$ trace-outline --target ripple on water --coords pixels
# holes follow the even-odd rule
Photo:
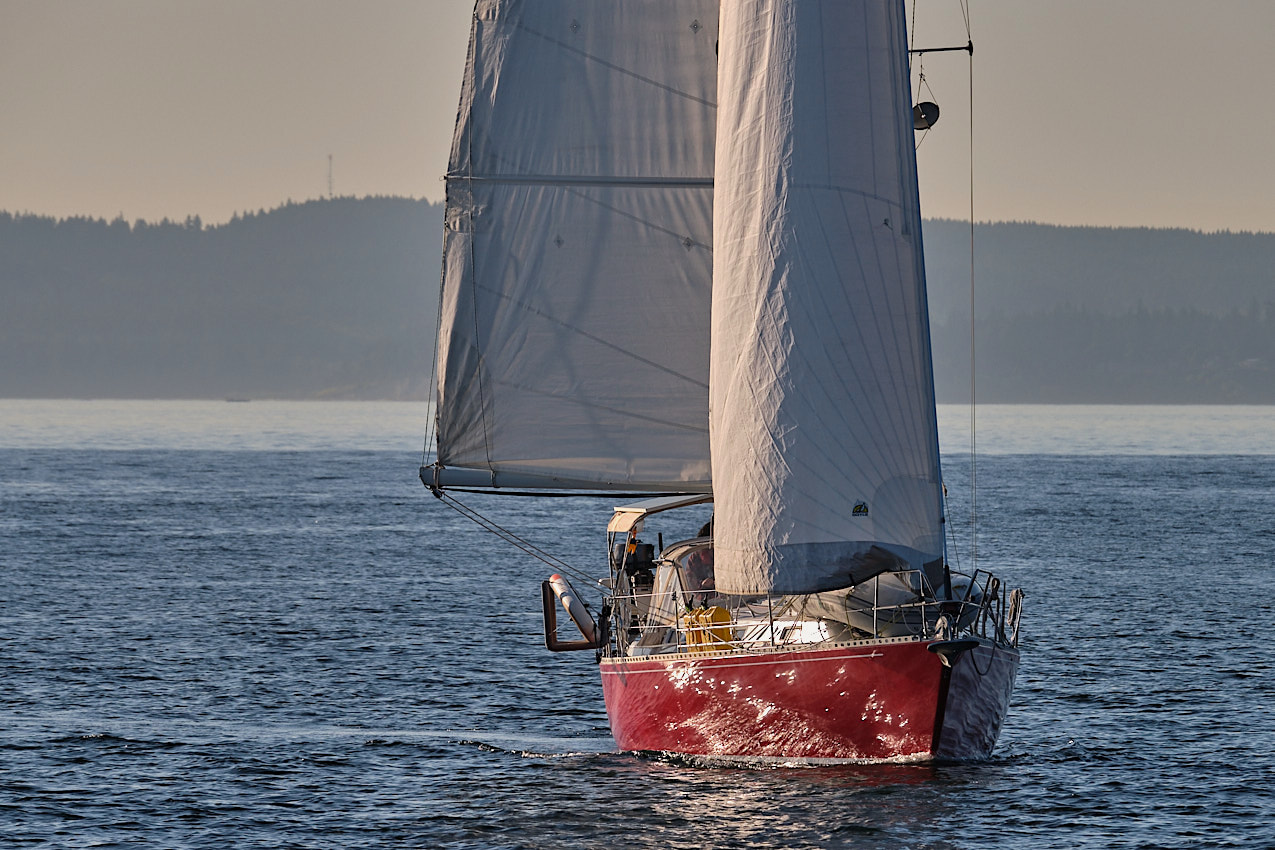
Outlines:
[[[609,842],[631,847],[1124,847],[1275,846],[1275,683],[1267,673],[1275,632],[1275,574],[1266,555],[1275,513],[1275,470],[1267,457],[994,455],[980,461],[980,563],[1027,587],[1022,671],[996,755],[982,764],[730,765],[676,756],[617,752],[609,736],[596,667],[587,653],[552,655],[542,649],[538,615],[540,568],[434,505],[413,479],[417,457],[391,452],[0,450],[0,543],[5,581],[0,608],[0,843],[10,846],[596,847]],[[610,503],[554,503],[535,509],[535,541],[586,565],[594,564]],[[962,525],[962,467],[948,470],[953,526]],[[479,509],[504,518],[523,509],[475,496]]]

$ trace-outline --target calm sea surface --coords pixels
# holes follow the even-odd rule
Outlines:
[[[411,404],[0,401],[0,847],[323,847],[576,848],[611,847],[1170,848],[1275,846],[1275,407],[985,407],[978,410],[979,563],[1027,589],[1021,675],[995,757],[985,764],[731,769],[614,751],[591,653],[552,655],[541,646],[538,585],[548,570],[434,501],[415,479],[427,411]],[[590,573],[602,566],[609,501],[469,498],[468,502]],[[969,411],[943,408],[942,438],[959,559],[969,565]]]

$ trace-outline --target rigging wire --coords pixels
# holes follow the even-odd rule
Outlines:
[[[438,342],[441,330],[446,273],[446,251],[441,260],[439,294],[435,330],[433,352],[431,363],[429,390],[425,402],[433,408],[432,416],[427,406],[427,425],[420,466],[425,466],[430,448],[436,436],[438,410],[437,403],[437,371],[439,352]],[[446,211],[446,197],[443,207]],[[437,451],[434,458],[437,460]]]
[[[436,489],[433,494],[446,505],[464,517],[534,558],[541,561],[557,571],[565,573],[578,580],[590,585],[598,584],[597,580],[590,576],[582,570],[547,552],[470,507],[460,502],[443,490]]]
[[[438,350],[436,344],[431,365],[429,390],[426,399],[427,408],[426,413],[427,419],[425,436],[420,463],[422,467],[427,465],[430,450],[434,443],[436,435],[438,410],[437,405],[437,368]],[[440,299],[439,315],[436,321],[435,341],[441,331],[441,316],[442,312]],[[435,450],[435,460],[437,460],[437,454]]]
[[[977,419],[975,319],[975,229],[974,164],[974,124],[973,101],[974,90],[972,30],[969,0],[958,0],[967,38],[967,45],[963,47],[935,48],[936,53],[962,49],[967,52],[968,66],[969,106],[968,110],[969,238],[970,371],[970,571],[976,571],[978,555],[977,524]],[[924,58],[927,51],[915,49],[918,0],[913,0],[911,26],[909,30],[909,54],[917,56],[916,67],[918,78],[916,93],[919,99],[922,88],[937,101],[924,73]],[[916,148],[920,147],[929,132],[928,127],[916,142]],[[947,516],[947,491],[943,490],[943,511]],[[955,552],[955,530],[949,532]]]
[[[946,532],[946,536],[949,541],[949,547],[952,554],[951,560],[959,573],[961,570],[961,559],[956,530],[953,524],[945,521],[944,525]],[[946,484],[941,484],[943,514],[944,518],[951,516],[948,499],[948,492]]]
[[[929,95],[929,98],[934,101],[939,100],[933,91],[924,73],[923,66],[923,61],[924,53],[921,53],[918,62],[918,72],[919,74],[916,98],[919,102],[921,97],[920,90],[922,86]],[[915,143],[914,149],[918,149],[928,136],[932,126],[927,126]]]
[[[923,86],[930,94],[931,98],[935,98],[929,86],[924,73],[924,52],[915,53],[916,33],[917,1],[913,0],[911,25],[908,30],[909,40],[909,55],[917,55],[916,69],[918,73],[918,82],[915,93],[915,100],[920,101],[920,90]],[[914,149],[918,149],[928,135],[930,128],[927,127],[915,144]]]
[[[974,88],[972,34],[970,28],[968,0],[962,0],[961,4],[964,14],[967,34],[971,47],[968,56],[969,105],[968,112],[969,136],[969,194],[970,316],[970,482],[971,517],[970,546],[971,570],[977,569],[978,552],[977,505],[977,422],[975,312],[975,213],[974,176]]]

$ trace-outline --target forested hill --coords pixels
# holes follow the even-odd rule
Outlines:
[[[1275,403],[1275,234],[1209,233],[1176,229],[1066,227],[1024,223],[978,224],[975,234],[976,343],[979,399],[991,402],[1122,403]],[[968,222],[927,221],[924,229],[937,385],[942,400],[968,399],[970,331],[970,234]]]
[[[1070,227],[1024,223],[978,224],[975,236],[977,301],[979,316],[1034,313],[1064,306],[1114,317],[1142,309],[1170,308],[1222,315],[1275,301],[1275,234],[1208,232],[1173,229]],[[968,315],[969,222],[933,219],[924,225],[928,277],[939,284],[931,293],[931,313],[939,320]]]
[[[425,398],[432,353],[440,262],[441,206],[402,198],[343,198],[294,204],[236,218],[221,226],[205,227],[197,218],[156,224],[0,214],[0,287],[5,307],[0,313],[0,397],[243,398]]]
[[[285,205],[207,228],[196,218],[159,224],[0,213],[0,397],[310,398],[425,398],[433,346],[441,243],[441,207],[403,198],[344,198]],[[1031,224],[988,224],[976,226],[978,397],[989,402],[1275,403],[1275,235],[1062,227]],[[925,236],[938,391],[942,400],[963,400],[969,385],[969,225],[961,221],[928,221]]]

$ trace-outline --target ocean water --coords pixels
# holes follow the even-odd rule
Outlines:
[[[187,402],[0,402],[0,847],[308,847],[585,848],[604,847],[1177,848],[1275,845],[1275,408],[979,408],[978,562],[1026,589],[1023,661],[1013,704],[993,759],[976,764],[729,768],[614,751],[591,653],[549,654],[540,644],[539,583],[549,570],[433,500],[415,478],[426,415],[423,405]],[[589,573],[602,565],[609,501],[470,498],[466,501]],[[969,566],[968,410],[942,409],[942,438],[958,557]]]

